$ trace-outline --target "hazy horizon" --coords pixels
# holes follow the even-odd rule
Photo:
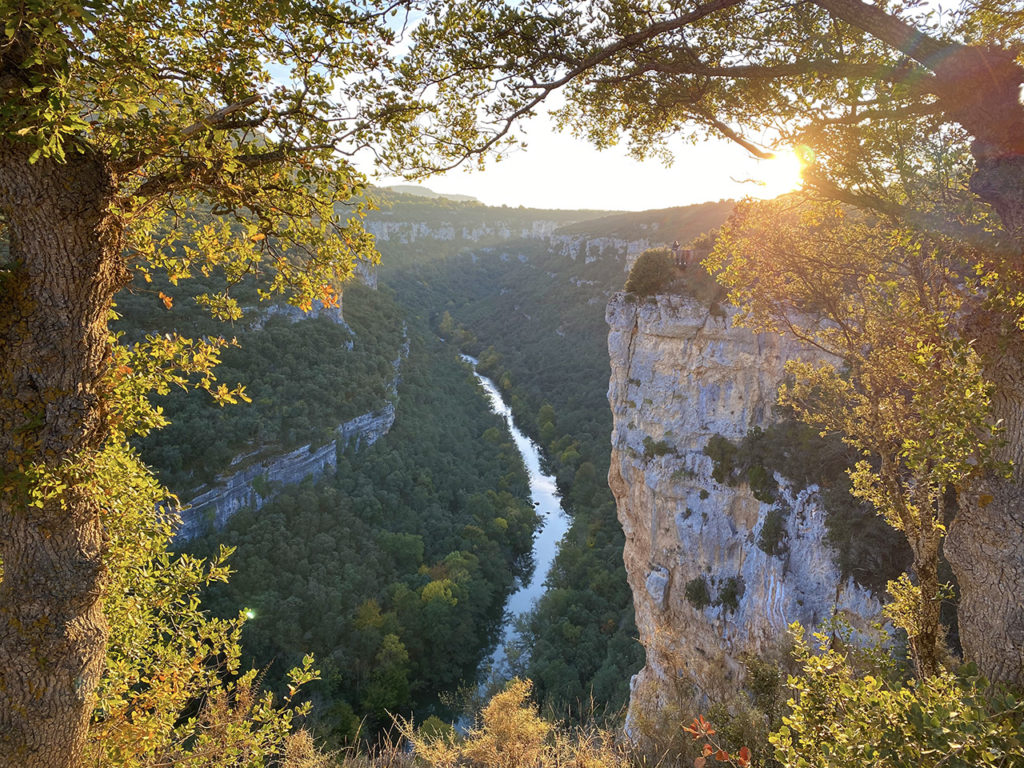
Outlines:
[[[660,160],[649,159],[641,162],[629,157],[624,144],[602,150],[565,132],[556,132],[550,118],[543,114],[526,123],[522,132],[529,145],[524,149],[509,152],[501,162],[489,161],[485,170],[457,169],[425,179],[420,184],[438,193],[468,195],[489,206],[499,206],[576,210],[643,211],[747,197],[773,197],[793,189],[791,185],[767,188],[752,181],[764,175],[766,161],[757,160],[737,144],[722,140],[690,144],[678,139],[667,144],[676,161],[667,169]],[[376,186],[414,183],[395,176],[374,177],[371,167],[361,166]]]

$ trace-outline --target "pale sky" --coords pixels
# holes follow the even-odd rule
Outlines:
[[[795,169],[777,161],[758,161],[735,143],[723,141],[693,145],[681,142],[669,145],[676,153],[675,163],[667,169],[657,159],[639,163],[628,156],[624,146],[598,151],[585,141],[554,130],[552,121],[545,115],[533,119],[525,132],[528,148],[511,153],[501,162],[490,161],[484,171],[458,169],[422,182],[435,192],[472,195],[485,204],[570,209],[644,210],[748,196],[773,197],[793,189]],[[383,186],[409,182],[393,177],[372,178],[373,183]],[[759,185],[749,180],[777,177],[771,186]]]

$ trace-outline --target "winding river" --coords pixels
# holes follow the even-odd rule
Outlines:
[[[556,554],[558,545],[568,528],[570,522],[561,505],[554,478],[542,472],[539,447],[518,429],[514,422],[511,410],[505,403],[493,382],[476,371],[477,359],[462,354],[463,359],[473,367],[474,374],[486,392],[491,411],[505,419],[514,441],[524,460],[529,477],[531,499],[541,520],[541,526],[534,539],[533,552],[534,570],[528,584],[523,584],[507,599],[501,634],[496,649],[482,666],[482,683],[508,679],[512,676],[506,665],[505,645],[516,639],[516,619],[531,610],[535,602],[544,593],[544,584]]]

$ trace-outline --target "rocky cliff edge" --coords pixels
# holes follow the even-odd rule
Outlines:
[[[703,453],[709,439],[717,434],[737,442],[752,428],[770,424],[785,360],[819,355],[793,340],[771,334],[756,334],[732,324],[733,310],[714,312],[683,296],[660,296],[644,300],[620,293],[613,296],[607,308],[611,370],[609,395],[614,421],[609,479],[626,539],[624,559],[633,596],[640,639],[646,650],[646,665],[634,679],[627,728],[634,733],[659,716],[723,700],[741,686],[746,655],[770,656],[785,644],[787,624],[795,620],[810,628],[840,612],[856,627],[876,618],[881,606],[871,594],[842,576],[826,541],[825,512],[816,487],[797,489],[776,474],[781,489],[772,504],[759,501],[744,483],[733,487],[714,481],[712,460]],[[784,520],[785,553],[770,554],[757,544],[768,520]]]

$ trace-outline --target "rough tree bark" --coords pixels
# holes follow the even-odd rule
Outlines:
[[[958,580],[961,596],[959,611],[961,641],[967,658],[977,662],[982,672],[992,679],[1024,686],[1024,339],[1013,318],[979,305],[966,314],[964,333],[976,341],[987,378],[994,383],[993,412],[1004,425],[1004,443],[995,458],[1013,463],[1013,475],[1007,479],[992,472],[961,493],[958,512],[943,548]],[[898,49],[932,71],[934,90],[946,115],[974,135],[972,151],[976,166],[970,189],[997,212],[1015,246],[1015,263],[1005,263],[1004,276],[1011,280],[1024,266],[1024,109],[1020,97],[1024,74],[1014,51],[994,47],[958,45],[936,40],[877,6],[858,0],[813,0],[820,7]]]
[[[990,679],[1024,686],[1024,336],[1012,316],[980,305],[967,315],[965,334],[976,341],[987,378],[994,384],[993,414],[1004,426],[1003,441],[994,458],[1014,465],[1009,479],[991,472],[962,493],[958,511],[943,548],[960,585],[959,632],[965,654]],[[936,76],[945,79],[943,99],[950,114],[976,137],[971,149],[977,164],[970,189],[992,206],[1015,244],[1016,263],[1007,263],[1003,274],[1010,281],[1024,266],[1024,112],[1019,96],[1024,73],[1009,52],[990,49],[961,49],[936,70]]]
[[[8,264],[0,272],[0,523],[3,576],[0,585],[0,767],[63,768],[76,765],[82,751],[95,690],[103,665],[107,632],[100,598],[104,583],[101,505],[75,483],[57,499],[46,501],[40,509],[27,503],[22,473],[32,462],[56,473],[102,446],[106,431],[101,381],[109,358],[107,320],[113,294],[126,283],[120,224],[109,211],[115,185],[102,159],[91,153],[75,154],[65,164],[44,160],[30,165],[26,146],[0,141],[0,209],[8,225],[10,252]]]
[[[976,662],[983,673],[991,679],[1024,686],[1024,337],[1011,319],[986,317],[990,321],[984,329],[978,327],[986,314],[979,311],[969,329],[985,362],[985,374],[995,385],[993,396],[993,414],[1003,423],[1005,440],[996,453],[996,459],[1014,464],[1011,477],[1005,478],[992,473],[981,478],[960,495],[958,511],[944,543],[944,552],[956,575],[960,591],[958,614],[960,639],[967,659]]]

